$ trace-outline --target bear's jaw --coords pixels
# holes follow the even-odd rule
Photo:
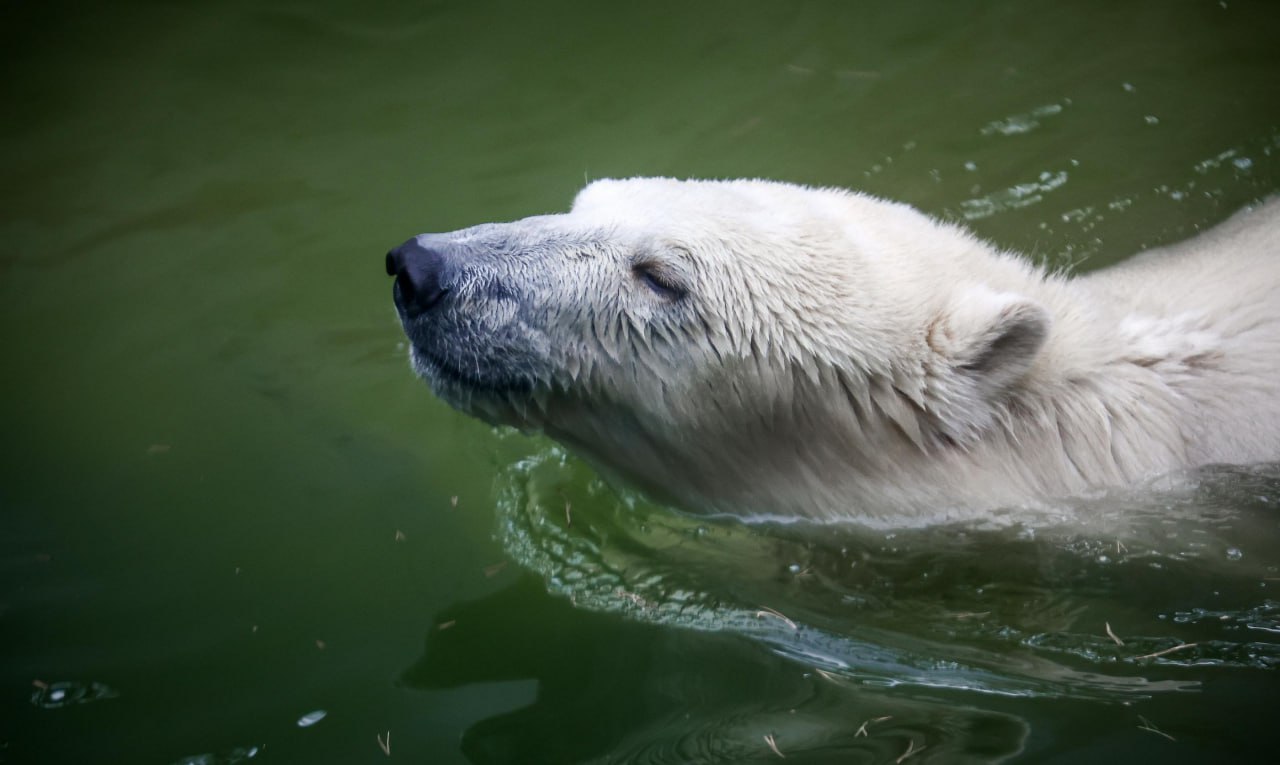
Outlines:
[[[514,427],[524,431],[540,430],[545,420],[546,394],[539,388],[531,376],[515,375],[504,376],[486,375],[482,377],[472,373],[464,373],[415,344],[410,346],[410,362],[415,373],[425,381],[436,396],[460,412],[480,419],[491,425]]]

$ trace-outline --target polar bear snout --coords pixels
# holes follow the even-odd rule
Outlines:
[[[479,406],[482,400],[528,392],[549,375],[550,344],[539,321],[545,319],[528,308],[527,294],[518,287],[523,283],[512,276],[523,256],[513,255],[502,228],[490,225],[446,233],[421,234],[388,251],[384,264],[388,275],[394,277],[393,298],[409,347],[412,366],[450,404],[493,422],[524,422],[513,413]]]
[[[393,296],[398,309],[411,318],[427,312],[440,303],[450,289],[447,280],[450,264],[446,243],[442,241],[437,242],[429,235],[422,235],[409,240],[388,252],[386,258],[386,272],[395,278]]]

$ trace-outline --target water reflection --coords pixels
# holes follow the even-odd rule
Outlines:
[[[513,466],[501,487],[500,534],[513,558],[544,577],[548,590],[585,610],[623,614],[645,623],[747,637],[800,665],[864,686],[951,689],[1003,696],[1131,701],[1167,692],[1197,690],[1209,668],[1270,669],[1280,664],[1276,601],[1267,597],[1280,547],[1271,497],[1280,497],[1280,473],[1274,468],[1220,468],[1135,491],[1041,511],[1039,516],[997,519],[982,526],[954,526],[876,534],[832,526],[754,526],[686,517],[648,504],[631,494],[616,495],[554,448]],[[565,504],[583,509],[568,519]]]
[[[536,679],[537,699],[526,707],[473,724],[463,736],[462,751],[472,763],[612,762],[656,763],[769,761],[780,754],[795,762],[883,762],[911,752],[944,762],[995,762],[1021,751],[1028,727],[1014,716],[975,709],[961,703],[915,697],[854,683],[828,672],[811,671],[760,644],[732,634],[670,629],[574,607],[566,598],[548,598],[541,580],[526,576],[500,592],[479,600],[458,603],[437,616],[437,623],[452,626],[428,633],[424,655],[402,678],[407,686],[427,689],[456,688],[467,684]]]
[[[1214,671],[1271,669],[1280,663],[1280,604],[1266,597],[1280,540],[1270,506],[1280,490],[1276,469],[1211,469],[1160,486],[1047,511],[1043,526],[1008,522],[869,535],[834,526],[753,526],[684,516],[609,489],[559,449],[550,448],[511,467],[499,486],[499,533],[510,555],[536,574],[482,600],[460,603],[438,615],[421,660],[403,676],[408,686],[437,689],[532,678],[538,684],[535,702],[475,724],[464,734],[463,751],[472,762],[736,762],[785,758],[796,761],[889,761],[907,755],[920,761],[991,762],[1022,751],[1029,727],[1019,715],[1029,700],[1071,700],[1133,707],[1118,725],[1146,732],[1135,714],[1161,709],[1160,698],[1200,690]]]

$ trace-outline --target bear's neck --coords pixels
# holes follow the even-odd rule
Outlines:
[[[1270,410],[1266,396],[1277,395],[1276,383],[1257,380],[1256,393],[1233,406],[1221,399],[1221,389],[1240,389],[1240,372],[1227,352],[1235,336],[1204,318],[1214,311],[1163,312],[1152,306],[1126,303],[1105,278],[1063,279],[1025,268],[1006,284],[1046,306],[1052,326],[1028,373],[982,414],[932,404],[921,376],[928,344],[903,336],[901,356],[852,379],[838,369],[796,372],[793,383],[803,400],[827,402],[797,413],[790,435],[776,430],[765,438],[785,437],[797,445],[794,465],[775,459],[776,481],[751,481],[749,503],[768,515],[770,507],[793,508],[809,517],[857,520],[869,526],[889,527],[974,518],[983,510],[1075,496],[1135,483],[1203,462],[1261,460],[1277,439],[1249,420],[1249,412]],[[982,422],[980,429],[952,428],[949,417]],[[833,405],[832,387],[843,390]]]
[[[1264,421],[1278,392],[1275,376],[1260,362],[1244,390],[1240,384],[1249,363],[1230,351],[1261,323],[1243,323],[1243,332],[1213,321],[1214,310],[1159,311],[1158,306],[1127,304],[1103,273],[1085,279],[1031,278],[1019,288],[1047,307],[1052,328],[1026,376],[1004,396],[992,402],[983,427],[964,440],[945,421],[955,412],[934,411],[903,391],[922,363],[911,355],[867,377],[856,433],[832,434],[830,448],[810,450],[832,458],[844,453],[845,475],[816,502],[800,499],[821,517],[855,517],[868,525],[895,526],[974,518],[977,511],[1082,495],[1106,488],[1130,485],[1184,468],[1210,462],[1246,462],[1275,457],[1277,418]],[[875,453],[853,453],[839,445],[854,442],[879,444]],[[820,461],[808,467],[834,476],[839,469]]]

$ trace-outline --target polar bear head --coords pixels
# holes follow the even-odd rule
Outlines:
[[[934,221],[908,207],[846,192],[762,181],[685,181],[645,178],[598,181],[581,190],[569,212],[416,237],[387,254],[387,267],[415,370],[452,406],[493,423],[544,431],[598,465],[681,507],[743,515],[807,516],[858,515],[854,504],[893,499],[892,476],[904,459],[917,463],[969,444],[994,425],[1034,364],[1050,326],[1047,311],[1021,289],[1044,278],[1022,262],[996,254],[958,229]]]

